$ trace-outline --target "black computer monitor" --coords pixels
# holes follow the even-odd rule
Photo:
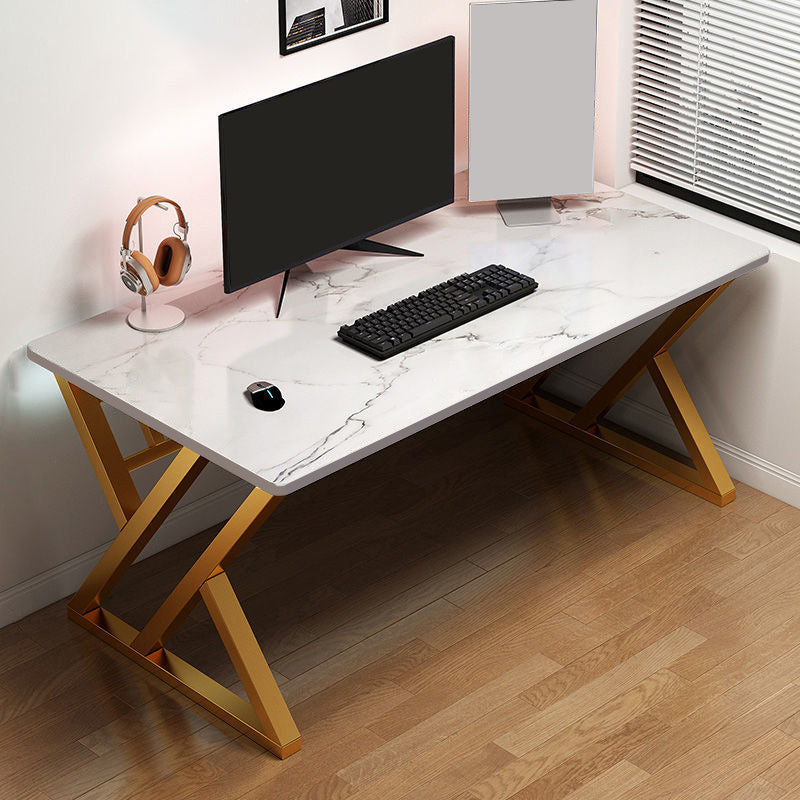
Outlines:
[[[219,116],[225,292],[232,292],[340,248],[366,249],[361,242],[368,237],[453,202],[454,198],[454,37],[451,36]]]

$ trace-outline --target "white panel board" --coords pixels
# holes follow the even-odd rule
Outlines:
[[[470,4],[470,154],[469,197],[470,201],[515,199],[591,192],[593,188],[595,73],[597,26],[597,0],[519,0]]]

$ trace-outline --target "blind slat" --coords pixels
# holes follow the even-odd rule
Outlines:
[[[632,167],[639,171],[800,231],[800,0],[636,0],[635,25]]]

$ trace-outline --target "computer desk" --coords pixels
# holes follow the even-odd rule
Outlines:
[[[188,314],[184,327],[160,335],[135,332],[124,323],[128,307],[115,309],[30,343],[28,357],[55,375],[120,532],[67,607],[70,618],[282,759],[301,748],[300,734],[224,571],[285,496],[500,391],[512,406],[721,506],[731,501],[736,493],[670,356],[669,348],[733,280],[768,261],[766,248],[623,193],[610,191],[590,197],[560,201],[561,226],[507,229],[493,206],[457,204],[391,230],[382,239],[426,253],[423,259],[389,257],[339,251],[294,271],[281,319],[275,320],[272,290],[262,284],[225,296],[219,271],[197,274],[166,296]],[[140,631],[105,610],[102,603],[209,460],[254,486],[250,494]],[[380,363],[342,344],[335,336],[340,325],[446,279],[493,262],[533,275],[541,286],[535,294]],[[547,373],[567,359],[668,312],[645,341],[583,408],[574,408],[543,391]],[[646,370],[651,374],[694,463],[603,423],[604,415]],[[249,703],[164,648],[169,638],[202,598],[245,688]],[[121,454],[100,403],[123,410],[141,425],[146,445],[139,453]],[[287,405],[275,414],[255,410],[244,397],[245,387],[262,378],[281,388]],[[136,469],[171,454],[176,454],[150,493],[141,500],[130,475]]]

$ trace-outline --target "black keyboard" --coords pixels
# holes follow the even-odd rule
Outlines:
[[[386,359],[509,303],[533,293],[539,284],[532,278],[500,265],[490,265],[471,273],[465,273],[361,318],[339,329],[338,336],[346,343],[379,359]]]

